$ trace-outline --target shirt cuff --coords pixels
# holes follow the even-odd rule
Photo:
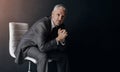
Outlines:
[[[59,43],[56,39],[57,45],[59,45]]]
[[[59,45],[59,43],[64,46],[65,44],[65,39],[64,41],[60,41],[60,42],[56,40],[57,45]]]
[[[64,47],[65,43],[65,39],[64,41],[60,41],[61,45],[63,45]]]

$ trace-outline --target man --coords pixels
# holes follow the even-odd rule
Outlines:
[[[63,24],[64,19],[66,14],[66,8],[61,4],[59,4],[55,6],[51,14],[51,17],[45,17],[37,21],[26,33],[23,37],[18,45],[16,50],[15,51],[16,58],[15,61],[16,63],[21,64],[24,62],[24,58],[27,56],[35,58],[37,61],[37,71],[40,72],[45,72],[46,63],[48,59],[53,59],[51,60],[56,61],[57,65],[57,68],[58,72],[67,72],[67,64],[68,66],[67,56],[66,56],[64,51],[65,49],[65,40],[68,34],[67,33]]]

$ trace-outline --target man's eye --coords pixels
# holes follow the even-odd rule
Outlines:
[[[59,16],[60,16],[60,14],[56,14]]]
[[[64,17],[65,16],[62,16],[62,20]]]

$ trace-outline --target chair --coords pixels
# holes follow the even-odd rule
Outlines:
[[[28,26],[28,23],[21,23],[21,22],[9,22],[9,52],[10,54],[13,58],[17,58],[15,57],[14,52],[15,51],[17,43],[19,42],[24,33],[27,31],[29,26]],[[28,57],[25,58],[25,60],[28,60],[29,61],[28,72],[32,72],[30,70],[31,67],[30,67],[31,66],[31,62],[32,62],[36,64],[38,62],[34,58]],[[47,72],[48,69],[48,67],[47,67],[48,65],[46,65],[46,72]],[[51,60],[48,60],[48,62],[51,62]],[[30,61],[32,61],[30,62]],[[47,63],[48,64],[48,63]]]

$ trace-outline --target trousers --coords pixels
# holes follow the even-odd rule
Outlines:
[[[56,67],[57,65],[56,69],[57,67],[57,72],[70,72],[69,67],[68,58],[66,54],[60,52],[52,51],[48,53],[40,52],[38,48],[31,47],[27,52],[27,56],[34,58],[37,60],[37,72],[45,72],[46,66],[46,62],[47,64],[48,59],[50,59],[56,62]]]

